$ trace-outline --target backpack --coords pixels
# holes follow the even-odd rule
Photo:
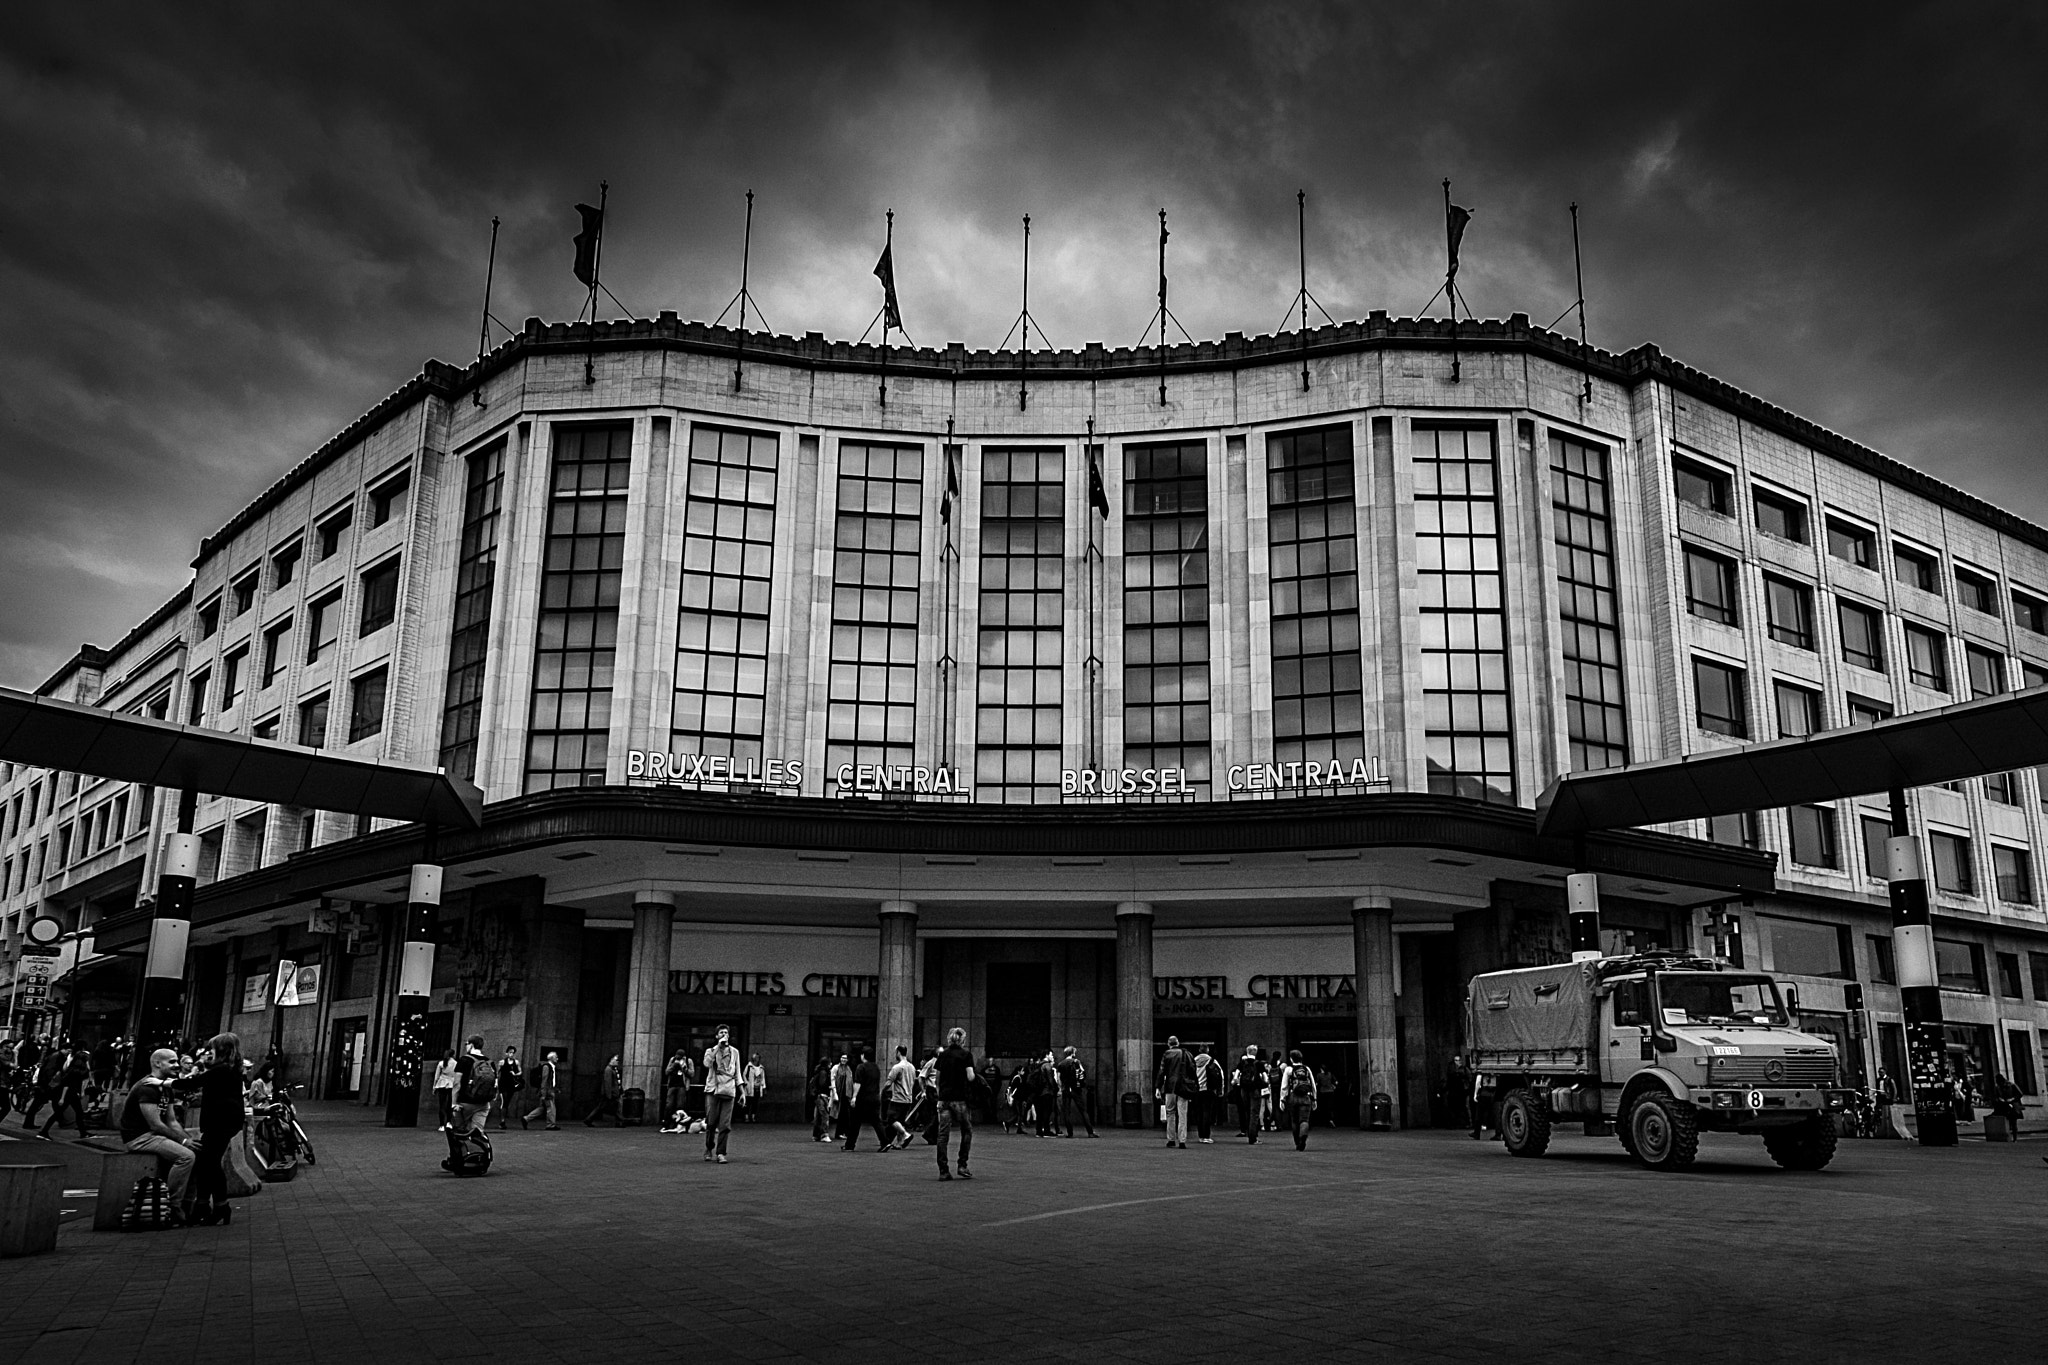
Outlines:
[[[1290,1101],[1306,1103],[1314,1100],[1316,1091],[1313,1073],[1305,1063],[1292,1067],[1289,1077],[1287,1092]]]
[[[460,1097],[460,1103],[472,1105],[488,1105],[495,1097],[497,1088],[495,1067],[485,1058],[472,1058],[473,1066]]]
[[[167,1182],[161,1177],[151,1175],[139,1179],[131,1196],[120,1217],[120,1230],[127,1232],[152,1231],[169,1227],[171,1212]]]

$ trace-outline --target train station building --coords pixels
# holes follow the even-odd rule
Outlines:
[[[446,866],[430,1020],[436,1035],[559,1053],[583,1098],[614,1053],[645,1086],[654,1060],[728,1025],[770,1073],[770,1115],[796,1118],[809,1063],[853,1046],[930,1048],[955,1024],[1004,1067],[1075,1045],[1106,1116],[1147,1079],[1169,1034],[1222,1055],[1300,1046],[1336,1075],[1347,1121],[1378,1091],[1405,1125],[1461,1121],[1453,1063],[1469,976],[1564,956],[1564,876],[1598,872],[1608,948],[1691,947],[1796,983],[1806,1023],[1840,1042],[1850,1084],[1905,1072],[1883,867],[1883,796],[1562,840],[1538,835],[1534,803],[1561,773],[1857,724],[2048,681],[2048,531],[1645,347],[1612,355],[1528,324],[1387,319],[1169,348],[1017,353],[895,349],[729,331],[662,317],[592,326],[537,321],[466,370],[432,362],[198,544],[191,580],[114,647],[84,646],[42,694],[295,745],[442,766],[486,793],[483,828],[439,831],[289,807],[204,798],[185,1010],[194,1037],[230,1027],[325,1098],[381,1099],[409,865]],[[16,767],[0,783],[0,945],[18,984],[29,921],[61,920],[64,954],[13,1024],[123,1032],[175,793]],[[2041,775],[2026,770],[1912,793],[1912,826],[1928,846],[1950,1051],[1966,1074],[2011,1074],[2037,1111],[2048,998]]]

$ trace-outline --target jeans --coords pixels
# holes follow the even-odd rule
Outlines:
[[[705,1099],[705,1150],[708,1155],[725,1155],[736,1102],[736,1096],[707,1093]]]
[[[972,1139],[973,1125],[968,1102],[955,1100],[940,1102],[937,1113],[938,1122],[937,1163],[941,1172],[948,1171],[948,1149],[951,1131],[956,1128],[960,1131],[959,1167],[963,1172],[967,1168]]]
[[[1241,1131],[1251,1143],[1256,1143],[1260,1125],[1260,1092],[1252,1088],[1244,1088],[1239,1091],[1240,1105],[1243,1121]]]
[[[1170,1095],[1165,1098],[1164,1103],[1167,1143],[1184,1147],[1186,1143],[1190,1100],[1178,1095]]]
[[[1065,1129],[1068,1136],[1072,1137],[1074,1116],[1078,1113],[1089,1134],[1093,1136],[1095,1132],[1086,1101],[1085,1093],[1078,1090],[1062,1091],[1061,1105]]]
[[[1193,1103],[1194,1118],[1197,1128],[1198,1137],[1205,1142],[1211,1139],[1213,1113],[1219,1098],[1212,1092],[1204,1091],[1197,1096]]]
[[[444,1128],[448,1127],[452,1118],[453,1110],[454,1090],[449,1088],[436,1088],[434,1092],[437,1106],[438,1123]]]
[[[523,1116],[523,1121],[529,1122],[532,1118],[544,1116],[548,1125],[552,1127],[557,1125],[556,1096],[552,1090],[541,1092],[534,1109]]]
[[[1315,1103],[1307,1100],[1291,1100],[1286,1103],[1286,1110],[1293,1133],[1297,1150],[1304,1150],[1307,1145]]]
[[[672,1085],[664,1088],[661,1112],[659,1116],[661,1123],[665,1125],[674,1119],[678,1111],[686,1110],[686,1099],[689,1087]]]
[[[127,1151],[148,1154],[171,1162],[167,1181],[169,1200],[174,1205],[183,1205],[186,1188],[192,1177],[197,1157],[192,1149],[163,1134],[148,1132],[124,1144]]]

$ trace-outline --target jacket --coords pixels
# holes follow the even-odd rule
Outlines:
[[[1162,1095],[1169,1097],[1176,1095],[1183,1083],[1193,1083],[1192,1061],[1184,1050],[1175,1046],[1167,1050],[1162,1058],[1159,1075],[1159,1088]]]

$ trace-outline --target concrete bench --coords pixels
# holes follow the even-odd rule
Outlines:
[[[163,1174],[165,1163],[155,1155],[122,1151],[103,1154],[92,1226],[95,1231],[120,1230],[122,1215],[141,1179]]]
[[[53,1251],[56,1246],[65,1167],[55,1165],[0,1166],[0,1258],[32,1255]]]

